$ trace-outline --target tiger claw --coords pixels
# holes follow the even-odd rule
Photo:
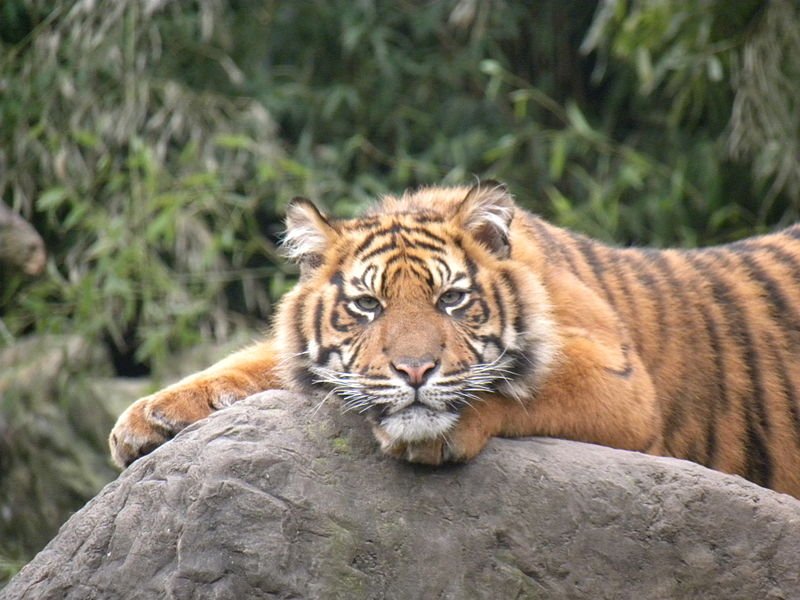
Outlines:
[[[151,452],[175,435],[178,431],[170,426],[164,419],[153,419],[148,408],[152,397],[146,397],[135,402],[119,417],[109,436],[109,445],[112,459],[119,467],[124,468],[128,466],[137,459]]]

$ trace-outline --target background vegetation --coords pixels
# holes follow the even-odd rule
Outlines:
[[[294,272],[278,260],[275,249],[283,207],[293,195],[308,195],[338,215],[350,215],[378,194],[424,184],[470,182],[477,176],[506,180],[522,205],[558,222],[601,238],[627,244],[690,245],[727,241],[797,220],[800,209],[800,12],[794,0],[632,0],[515,2],[511,0],[309,0],[227,1],[219,0],[4,0],[0,5],[0,199],[33,222],[51,253],[45,275],[35,278],[0,270],[0,346],[15,347],[25,336],[75,332],[108,348],[117,374],[144,375],[178,351],[205,341],[220,341],[269,317],[271,303],[291,284]],[[0,405],[7,422],[0,457],[0,509],[8,466],[25,442],[8,411],[16,401],[6,387]],[[36,549],[25,545],[7,537],[0,541],[0,554],[23,556]]]

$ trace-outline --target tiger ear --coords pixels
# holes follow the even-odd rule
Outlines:
[[[505,184],[491,180],[481,182],[471,188],[458,208],[458,215],[464,228],[470,232],[475,239],[484,245],[493,253],[501,258],[507,258],[510,253],[510,244],[509,240],[510,226],[514,213],[515,203]]]
[[[289,259],[300,265],[302,278],[322,264],[324,251],[335,238],[337,233],[326,217],[322,214],[310,200],[302,197],[294,197],[286,208],[286,231],[282,244],[284,252]]]

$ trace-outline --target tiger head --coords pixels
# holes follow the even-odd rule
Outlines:
[[[386,197],[376,210],[359,219],[335,220],[323,216],[308,199],[295,199],[287,209],[286,253],[300,264],[301,280],[283,301],[275,323],[287,378],[301,388],[326,390],[343,398],[346,408],[364,413],[393,440],[411,442],[433,439],[447,432],[456,422],[463,407],[480,401],[482,392],[498,392],[518,401],[529,397],[553,359],[556,347],[547,295],[538,276],[515,259],[515,228],[522,227],[512,199],[503,185],[483,183],[472,188],[427,188],[398,197]]]

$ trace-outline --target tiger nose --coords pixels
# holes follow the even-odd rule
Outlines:
[[[420,387],[435,369],[438,365],[434,360],[426,357],[422,358],[411,358],[403,357],[391,362],[392,368],[405,379],[408,384],[415,388]]]

